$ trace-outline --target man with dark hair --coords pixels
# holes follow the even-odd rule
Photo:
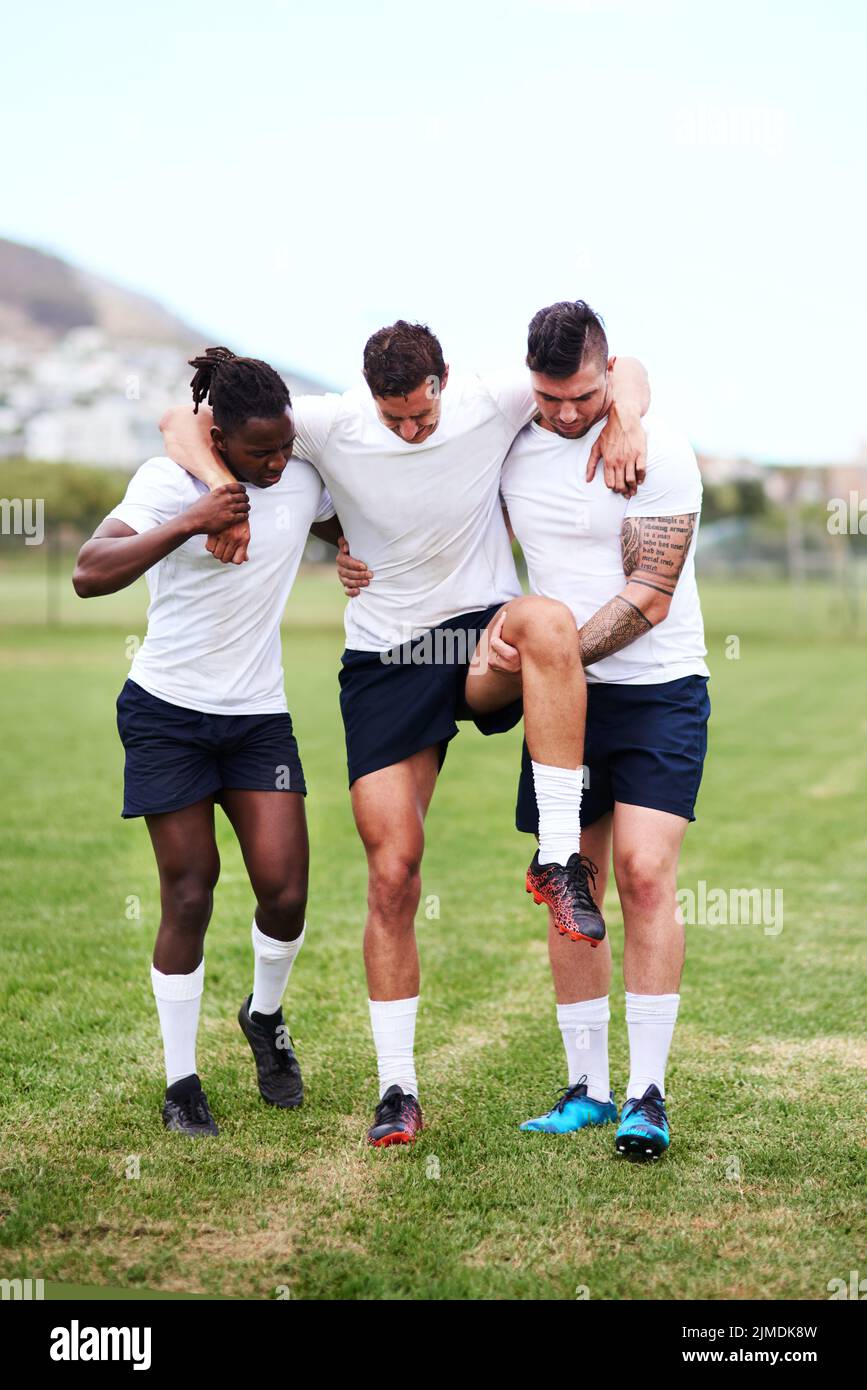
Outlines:
[[[243,358],[218,345],[191,361],[194,409],[207,400],[211,441],[226,466],[226,485],[211,493],[168,457],[152,457],[132,477],[124,497],[81,549],[72,578],[82,599],[118,592],[145,575],[150,593],[147,634],[117,702],[117,725],[125,750],[123,817],[145,819],[159,873],[161,912],[151,974],[164,1050],[166,1090],[162,1113],[166,1129],[195,1138],[219,1133],[197,1071],[196,1046],[204,981],[204,943],[220,869],[214,810],[220,804],[238,839],[257,904],[251,927],[253,987],[237,1018],[254,1055],[259,1092],[267,1103],[290,1110],[302,1104],[303,1082],[280,1003],[305,936],[308,854],[304,775],[285,695],[279,625],[309,530],[336,545],[340,527],[320,476],[308,463],[290,460],[295,430],[289,393],[281,375],[260,359]],[[239,573],[217,567],[206,552],[206,537],[249,515],[253,516],[258,545],[251,565]]]
[[[530,322],[528,336],[527,364],[531,371],[558,378],[572,376],[577,366],[596,364],[601,370],[607,366],[609,354],[607,338],[602,321],[585,301],[560,302],[539,311]]]
[[[371,336],[364,352],[365,386],[337,395],[296,399],[297,453],[315,466],[328,488],[352,552],[365,557],[375,577],[347,607],[341,690],[353,811],[369,864],[369,905],[364,944],[381,1099],[367,1137],[375,1145],[412,1142],[422,1123],[413,1053],[420,976],[413,921],[419,900],[425,817],[457,720],[472,719],[485,734],[513,727],[523,712],[540,808],[540,845],[528,875],[528,888],[554,908],[558,931],[595,946],[604,936],[604,923],[593,898],[580,848],[580,808],[585,690],[574,620],[564,603],[521,594],[499,500],[500,471],[509,446],[536,409],[525,372],[502,378],[468,375],[454,383],[437,339],[426,326],[401,320]],[[643,367],[627,361],[611,367],[612,408],[603,448],[623,480],[640,465],[645,442],[639,418],[648,394]],[[209,446],[208,421],[178,408],[163,421],[168,454],[212,487],[222,483],[225,471]],[[498,660],[499,643],[521,652],[521,670],[509,673]],[[233,559],[234,531],[213,541],[215,556]]]
[[[624,973],[631,1070],[616,1137],[616,1152],[644,1159],[658,1157],[671,1142],[665,1107],[665,1069],[679,1004],[684,947],[683,923],[676,909],[676,872],[681,845],[694,808],[702,773],[709,709],[703,625],[692,560],[703,492],[695,455],[685,437],[650,414],[644,418],[648,441],[646,479],[637,496],[617,496],[594,475],[589,461],[610,413],[613,374],[602,322],[586,303],[559,303],[539,311],[530,324],[528,358],[537,413],[513,443],[502,472],[502,500],[526,558],[532,593],[565,602],[574,614],[588,683],[585,759],[587,774],[582,806],[582,849],[593,863],[594,896],[602,905],[611,855],[625,923]],[[609,1085],[607,1033],[612,953],[607,939],[597,952],[569,951],[552,922],[549,951],[568,1070],[567,1086],[551,1112],[521,1126],[556,1134],[619,1120]],[[524,748],[516,817],[517,829],[535,833],[538,822],[530,755]]]
[[[433,395],[444,387],[447,371],[440,342],[426,325],[412,324],[399,319],[395,324],[380,329],[367,340],[363,356],[363,374],[373,396],[380,399],[407,395],[419,384],[435,384]]]

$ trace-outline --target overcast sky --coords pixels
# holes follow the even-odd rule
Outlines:
[[[355,378],[368,333],[399,316],[430,322],[455,367],[497,366],[522,361],[527,320],[538,307],[558,299],[584,297],[605,315],[613,350],[641,356],[650,368],[657,404],[703,448],[773,459],[846,459],[867,439],[865,396],[865,91],[867,6],[852,0],[441,0],[426,6],[372,0],[150,0],[147,5],[33,0],[4,15],[0,118],[4,132],[0,229],[160,299],[215,340],[343,386]]]

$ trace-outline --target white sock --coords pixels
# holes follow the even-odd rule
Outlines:
[[[555,862],[565,866],[570,856],[580,849],[580,812],[583,778],[582,769],[557,768],[532,761],[533,780],[539,815],[539,864]]]
[[[252,928],[252,940],[254,956],[254,979],[252,996],[249,1007],[249,1011],[267,1015],[273,1014],[279,1009],[294,962],[304,940],[306,929],[306,921],[300,935],[292,941],[282,941],[266,935],[259,929],[254,916]]]
[[[163,974],[152,965],[151,974],[153,991],[157,1005],[164,1050],[167,1086],[196,1072],[196,1041],[204,976],[204,959],[191,974]]]
[[[407,1093],[419,1097],[414,1058],[414,1034],[419,1001],[417,997],[406,999],[386,1001],[369,1000],[371,1026],[376,1050],[381,1099],[390,1086],[397,1084]]]
[[[640,1098],[650,1085],[656,1085],[661,1095],[665,1097],[665,1069],[677,1017],[680,994],[652,995],[633,994],[626,991],[626,1015],[630,1052],[630,1074],[626,1098]]]
[[[608,995],[596,999],[557,1005],[557,1017],[566,1054],[569,1086],[574,1086],[586,1073],[588,1097],[606,1104],[610,1098],[608,1043],[608,1024],[610,1016]]]

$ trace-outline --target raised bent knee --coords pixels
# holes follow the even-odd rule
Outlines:
[[[578,650],[577,624],[570,608],[560,601],[540,596],[527,596],[509,605],[503,636],[513,645],[524,646],[542,644],[551,650],[562,649],[567,651]]]

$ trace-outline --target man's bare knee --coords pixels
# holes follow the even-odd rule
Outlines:
[[[392,851],[375,856],[370,862],[368,899],[370,910],[388,921],[412,921],[420,898],[420,856]]]
[[[571,609],[560,601],[539,596],[528,596],[509,606],[503,633],[504,638],[511,644],[523,648],[543,645],[553,653],[560,651],[573,656],[578,650],[577,625]]]
[[[674,908],[676,892],[676,880],[667,861],[644,848],[627,854],[618,861],[616,874],[618,891],[625,908],[629,906],[635,912],[641,915],[656,912],[670,902]]]
[[[281,883],[260,885],[257,894],[257,921],[265,934],[286,941],[297,939],[303,929],[307,900],[306,881],[290,879]]]
[[[212,863],[192,866],[163,866],[161,877],[161,896],[164,919],[168,918],[174,930],[194,934],[203,933],[210,919],[213,906],[213,891],[219,878],[219,860],[215,858]]]

